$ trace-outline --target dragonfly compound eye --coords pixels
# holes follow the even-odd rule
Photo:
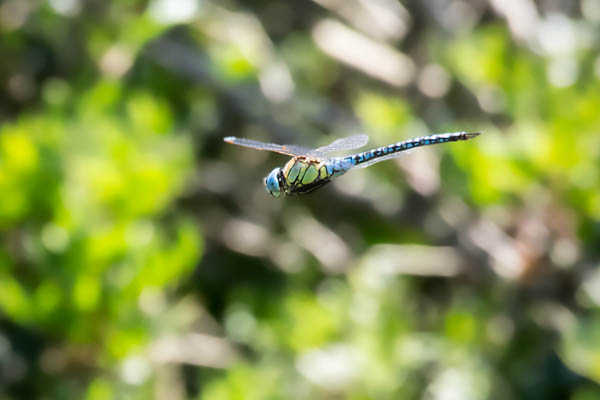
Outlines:
[[[278,176],[279,176],[281,170],[280,168],[276,168],[269,173],[269,174],[265,179],[265,184],[266,188],[269,192],[269,193],[275,197],[280,197],[281,194]]]

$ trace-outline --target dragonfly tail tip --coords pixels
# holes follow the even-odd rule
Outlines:
[[[466,134],[465,132],[465,137],[468,139],[476,137],[480,135],[481,135],[482,132],[467,132]]]

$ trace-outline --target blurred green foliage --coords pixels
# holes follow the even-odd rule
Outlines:
[[[0,9],[0,399],[148,399],[563,399],[584,400],[600,398],[600,57],[598,52],[600,9],[592,0],[556,2],[441,1],[313,2],[157,0],[147,1],[5,0]],[[222,137],[233,135],[269,141],[318,146],[356,130],[366,130],[375,146],[433,132],[484,130],[477,140],[415,151],[410,156],[351,173],[309,197],[274,200],[262,189],[262,176],[286,158],[223,144]]]

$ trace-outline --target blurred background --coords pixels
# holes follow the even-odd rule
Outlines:
[[[462,399],[558,399],[591,400],[600,398],[600,4],[598,0],[316,0],[312,1],[238,0],[0,0],[0,399]],[[371,148],[422,135],[461,130],[486,132],[475,140],[423,148],[401,158],[349,173],[308,197],[272,199],[262,186],[262,177],[288,158],[222,143],[226,135],[315,147],[358,132],[369,133]]]

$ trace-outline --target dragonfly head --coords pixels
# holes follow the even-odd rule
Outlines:
[[[283,172],[281,168],[274,168],[268,175],[264,180],[264,183],[268,192],[274,197],[277,198],[281,196],[280,182],[283,177]]]

